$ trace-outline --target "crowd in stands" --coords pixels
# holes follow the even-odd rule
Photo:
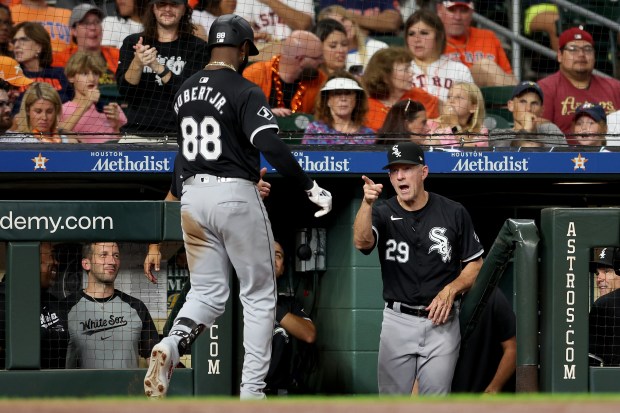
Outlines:
[[[475,0],[437,1],[414,0],[397,2],[382,0],[368,4],[361,0],[331,1],[251,0],[107,0],[88,3],[72,0],[59,0],[52,6],[44,0],[1,0],[0,5],[0,75],[6,82],[13,116],[11,128],[3,128],[4,142],[71,142],[90,143],[146,141],[177,136],[173,99],[182,82],[209,62],[206,44],[212,22],[220,15],[237,13],[251,23],[259,53],[242,74],[262,88],[276,116],[283,118],[302,113],[310,116],[309,129],[299,131],[304,144],[383,144],[412,139],[424,145],[451,147],[526,146],[548,147],[562,145],[618,146],[620,139],[614,136],[620,129],[620,81],[595,74],[597,39],[579,26],[557,33],[558,7],[534,1],[524,2],[524,33],[546,32],[557,55],[559,71],[533,82],[518,82],[500,37],[495,32],[474,26],[473,17],[478,5]],[[51,114],[58,117],[46,130],[32,123],[37,102],[24,102],[27,90],[36,86],[38,101],[42,83],[52,87],[63,107]],[[486,113],[485,93],[492,88],[515,88],[503,104],[505,124],[497,128],[493,113]]]

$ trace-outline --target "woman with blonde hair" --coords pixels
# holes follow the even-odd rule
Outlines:
[[[58,128],[59,120],[62,113],[62,103],[57,91],[48,83],[40,82],[36,82],[31,84],[27,91],[23,94],[20,110],[15,119],[16,127],[14,130],[18,134],[1,138],[3,142],[40,143],[73,143],[77,141],[61,134]]]
[[[313,121],[307,126],[302,144],[373,144],[375,140],[374,131],[362,125],[368,109],[368,100],[364,90],[350,73],[343,71],[333,73],[322,89],[319,96]]]
[[[361,75],[375,52],[388,47],[386,43],[367,36],[367,32],[352,20],[347,17],[347,11],[343,6],[335,5],[331,5],[322,9],[317,16],[317,22],[328,18],[333,19],[339,22],[345,27],[349,44],[349,49],[345,68],[354,74]]]
[[[485,116],[485,108],[484,99],[480,90],[474,83],[457,83],[449,90],[447,102],[443,105],[441,116],[437,119],[430,122],[431,133],[434,135],[432,144],[448,146],[453,145],[465,146],[488,147],[488,130],[483,124]]]

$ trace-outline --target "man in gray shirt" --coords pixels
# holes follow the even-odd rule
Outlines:
[[[536,142],[546,147],[561,146],[566,146],[566,140],[562,132],[556,125],[545,119],[541,118],[543,111],[543,102],[544,98],[543,93],[537,83],[529,81],[523,81],[516,85],[513,91],[512,99],[507,102],[508,110],[513,113],[514,125],[512,129],[495,129],[489,132],[489,146],[501,147],[514,146],[513,142],[525,141]]]
[[[153,347],[159,340],[157,329],[145,305],[141,300],[130,296],[114,288],[120,265],[119,246],[113,242],[87,243],[83,249],[82,267],[87,272],[88,280],[86,288],[67,298],[68,302],[68,325],[70,334],[66,364],[66,368],[138,368],[139,357],[148,358]]]

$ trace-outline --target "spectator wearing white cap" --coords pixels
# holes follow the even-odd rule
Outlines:
[[[513,85],[517,83],[512,71],[510,63],[500,41],[493,31],[489,30],[476,28],[471,26],[474,10],[474,2],[470,0],[457,0],[455,1],[440,1],[437,6],[437,12],[445,27],[447,38],[447,44],[444,52],[450,59],[461,62],[469,67],[475,82],[479,87],[490,86],[500,86]]]
[[[374,144],[375,140],[374,131],[363,124],[368,107],[368,99],[364,90],[351,74],[341,71],[335,73],[320,91],[315,113],[315,120],[307,126],[302,144],[327,144],[331,145],[342,144]]]
[[[591,34],[580,28],[576,27],[564,31],[559,38],[559,49],[557,53],[557,58],[560,66],[559,71],[542,79],[538,82],[545,96],[545,103],[543,117],[554,123],[566,134],[570,134],[573,117],[578,107],[585,103],[601,104],[607,114],[611,113],[620,109],[620,81],[594,74],[595,58],[595,44]],[[571,145],[578,144],[575,140],[567,136],[567,142]]]

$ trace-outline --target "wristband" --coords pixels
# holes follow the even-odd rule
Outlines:
[[[171,71],[168,67],[164,65],[164,70],[159,74],[156,75],[159,76],[160,79],[162,79],[169,73],[171,73]]]

